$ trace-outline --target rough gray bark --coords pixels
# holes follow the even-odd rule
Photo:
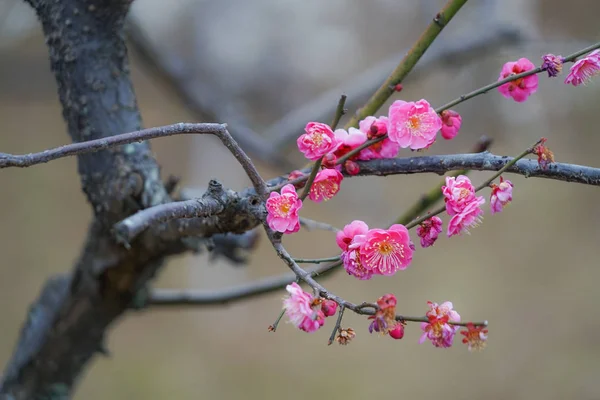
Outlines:
[[[116,243],[111,234],[111,226],[140,209],[171,201],[159,175],[159,168],[146,141],[78,156],[78,166],[83,189],[94,211],[94,219],[90,226],[86,243],[71,274],[49,280],[31,309],[22,330],[18,344],[2,378],[0,397],[10,399],[69,398],[87,362],[97,353],[103,353],[103,340],[106,329],[129,308],[135,297],[163,263],[165,257],[189,249],[179,237],[158,236],[151,232],[140,235],[128,249]],[[141,119],[129,74],[127,52],[123,35],[123,23],[131,2],[127,0],[26,0],[36,11],[42,24],[69,134],[74,142],[91,140],[140,129]]]

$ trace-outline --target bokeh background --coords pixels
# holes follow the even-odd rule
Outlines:
[[[355,328],[358,337],[348,347],[326,346],[333,320],[311,336],[283,323],[275,334],[266,331],[279,312],[284,292],[226,306],[132,312],[108,334],[109,358],[99,358],[91,365],[74,398],[83,399],[187,399],[208,398],[287,399],[326,398],[355,399],[404,397],[414,399],[596,399],[600,398],[599,294],[600,191],[595,187],[510,176],[515,186],[513,204],[497,216],[486,215],[484,223],[468,236],[440,239],[434,248],[417,251],[411,268],[392,277],[360,282],[341,272],[322,282],[334,292],[355,302],[370,301],[391,291],[399,297],[399,311],[407,315],[423,315],[427,301],[451,300],[464,319],[490,320],[489,348],[471,355],[457,340],[453,348],[444,350],[418,344],[419,327],[411,323],[402,341],[368,335],[366,318],[347,313],[343,325]],[[265,177],[284,173],[284,163],[302,165],[292,139],[278,149],[270,145],[280,136],[268,128],[288,112],[312,105],[324,93],[332,93],[330,110],[340,93],[362,86],[365,72],[401,57],[436,12],[442,1],[375,0],[367,1],[188,0],[176,2],[136,0],[131,17],[133,78],[146,127],[184,121],[227,121],[249,147]],[[597,22],[600,3],[584,0],[483,0],[469,2],[430,50],[428,65],[404,82],[405,90],[395,98],[410,100],[426,98],[436,106],[496,79],[503,62],[527,56],[536,63],[547,52],[566,55],[600,39]],[[0,316],[0,363],[4,365],[10,357],[27,309],[48,276],[69,270],[82,244],[91,213],[80,190],[75,157],[21,170],[0,170]],[[597,122],[600,96],[599,82],[576,88],[541,76],[539,92],[521,105],[494,92],[457,107],[465,122],[459,136],[451,142],[438,141],[432,153],[465,152],[483,133],[494,139],[493,152],[514,155],[544,135],[559,161],[600,166]],[[10,153],[38,151],[68,142],[41,32],[33,14],[21,1],[2,0],[0,12],[0,151]],[[339,226],[359,217],[372,226],[385,226],[441,178],[433,175],[346,179],[341,194],[324,205],[306,204],[303,215]],[[164,175],[180,175],[184,187],[203,187],[213,176],[235,190],[249,185],[240,168],[214,139],[195,137],[173,137],[152,142]],[[173,258],[155,283],[155,287],[218,289],[287,271],[263,239],[245,267],[235,267],[225,261],[209,262],[206,255]],[[297,257],[323,257],[337,254],[334,236],[329,232],[303,232],[286,238],[287,248]],[[474,41],[489,37],[493,43],[472,53],[467,51]],[[475,183],[488,174],[473,173]],[[497,41],[509,32],[508,42]]]

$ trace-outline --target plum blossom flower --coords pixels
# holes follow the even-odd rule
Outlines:
[[[502,211],[503,207],[507,206],[512,200],[512,195],[513,185],[510,180],[505,180],[501,176],[499,185],[492,184],[492,189],[490,201],[491,213],[494,214]]]
[[[440,305],[432,302],[427,302],[430,310],[425,314],[429,321],[428,323],[421,323],[421,328],[423,333],[419,341],[420,344],[425,342],[425,340],[430,340],[435,347],[441,347],[446,348],[452,345],[455,333],[458,331],[459,327],[454,325],[450,325],[449,322],[460,322],[460,315],[453,308],[453,304],[450,302],[445,302]]]
[[[537,91],[539,78],[536,74],[534,74],[529,76],[517,79],[499,86],[498,90],[504,97],[508,98],[512,97],[517,102],[524,102],[529,96]],[[498,80],[502,80],[512,75],[522,73],[534,69],[535,66],[532,62],[525,58],[521,58],[514,62],[507,62],[503,66]]]
[[[596,50],[574,63],[569,72],[564,82],[566,84],[572,84],[573,86],[577,86],[581,84],[584,84],[600,72],[600,50]]]
[[[359,220],[355,220],[348,224],[341,230],[337,232],[336,237],[336,242],[342,251],[347,251],[349,246],[353,241],[355,236],[360,235],[366,235],[369,229],[367,224],[363,221]]]
[[[388,136],[391,141],[399,144],[401,148],[405,148],[409,147],[413,150],[421,149],[429,147],[435,141],[436,135],[442,126],[442,122],[439,116],[426,100],[423,99],[416,102],[407,102],[400,100],[395,101],[389,108],[389,115]]]
[[[331,128],[326,124],[315,122],[309,122],[305,128],[305,133],[300,136],[297,140],[297,144],[300,151],[304,154],[306,158],[314,162],[337,147],[338,143]]]
[[[367,134],[358,129],[352,127],[347,130],[342,129],[338,129],[334,132],[336,140],[338,143],[338,145],[334,151],[334,155],[339,158],[345,155],[351,151],[355,149],[367,141]],[[350,157],[350,160],[358,159],[360,153]]]
[[[391,329],[395,328],[397,323],[395,319],[397,299],[394,294],[386,294],[378,299],[377,302],[378,308],[375,314],[367,318],[372,321],[369,327],[369,332],[373,334],[373,331],[378,332],[386,335]]]
[[[548,73],[548,77],[556,77],[562,70],[564,60],[562,56],[557,56],[553,54],[547,54],[542,57],[543,61],[541,68],[544,70]]]
[[[414,246],[410,240],[409,233],[405,226],[398,224],[391,226],[388,230],[378,229],[372,229],[368,231],[360,248],[361,263],[367,270],[371,270],[377,273],[388,276],[394,275],[397,271],[406,269],[412,260]]]
[[[464,330],[459,333],[465,337],[461,340],[465,344],[467,344],[469,351],[481,351],[486,347],[488,330],[483,326],[476,326],[472,323],[468,322],[466,326],[467,330]]]
[[[302,290],[300,286],[295,282],[286,286],[289,296],[284,299],[283,305],[286,314],[293,325],[302,330],[309,333],[314,332],[324,325],[325,316],[323,312],[320,308],[316,309],[312,307],[316,304],[312,295]]]
[[[275,231],[288,234],[296,232],[300,229],[298,212],[302,207],[302,201],[299,199],[293,184],[286,184],[281,190],[281,194],[276,192],[271,192],[269,197],[266,202],[267,216],[267,222],[270,228]]]
[[[344,268],[348,274],[353,276],[361,280],[370,280],[375,273],[375,271],[370,270],[364,267],[361,261],[360,252],[360,248],[355,248],[341,254],[341,258]]]
[[[340,172],[334,169],[325,169],[318,172],[311,187],[309,194],[309,197],[312,201],[317,202],[327,201],[333,197],[339,192],[341,183],[343,176]]]
[[[338,306],[336,302],[332,300],[324,300],[321,304],[321,311],[324,313],[325,317],[329,317],[335,315]]]
[[[359,130],[365,133],[369,139],[382,136],[388,133],[388,129],[389,119],[385,116],[381,116],[377,118],[373,116],[368,116],[363,120],[359,122]]]
[[[441,131],[441,135],[444,139],[449,140],[453,139],[458,133],[460,129],[462,124],[462,120],[461,116],[457,112],[450,110],[444,110],[441,114],[442,122]]]
[[[447,232],[448,237],[461,234],[464,232],[469,233],[469,229],[475,227],[481,223],[483,211],[481,207],[485,202],[485,200],[481,195],[469,202],[461,212],[453,216],[448,223]]]
[[[442,187],[442,191],[446,205],[446,210],[450,216],[460,213],[466,206],[469,203],[475,198],[475,189],[467,176],[463,175],[459,175],[458,177],[446,177],[446,185]]]
[[[417,234],[420,238],[420,243],[423,248],[429,247],[433,245],[437,239],[439,234],[442,230],[442,221],[438,216],[433,216],[420,224],[416,229]]]

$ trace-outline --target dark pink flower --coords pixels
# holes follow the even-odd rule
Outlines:
[[[529,96],[537,91],[539,78],[534,74],[523,78],[520,78],[504,84],[498,87],[498,91],[505,97],[508,98],[512,97],[517,102],[524,102]],[[505,63],[502,69],[498,80],[502,80],[511,76],[535,69],[535,66],[532,62],[525,58],[521,58],[515,62],[509,62]]]
[[[309,193],[309,197],[312,201],[317,202],[327,201],[333,197],[339,192],[341,183],[343,176],[340,172],[334,169],[325,169],[318,172],[312,185]]]
[[[388,136],[391,141],[399,144],[401,148],[405,148],[409,147],[413,150],[421,149],[429,147],[435,141],[436,135],[442,126],[442,122],[439,116],[426,100],[420,100],[416,102],[406,102],[401,100],[397,100],[389,107],[389,115]]]
[[[600,72],[600,50],[596,50],[574,63],[569,72],[564,82],[566,84],[572,84],[573,86],[577,86],[581,84],[584,84]]]
[[[366,160],[388,158],[392,158],[396,157],[400,148],[399,144],[394,142],[388,138],[386,138],[378,142],[361,151],[358,158],[360,160]],[[388,127],[389,121],[387,117],[383,116],[377,118],[370,116],[359,122],[359,129],[366,134],[369,140],[371,139],[385,135],[388,131]]]
[[[450,216],[460,213],[475,197],[475,189],[467,176],[463,175],[459,175],[458,177],[446,177],[446,185],[442,187],[442,191],[446,205],[446,210]]]
[[[454,215],[450,220],[448,224],[447,233],[448,237],[460,234],[464,232],[469,233],[469,229],[475,227],[481,223],[483,211],[481,207],[485,202],[484,198],[481,196],[470,201],[460,213]]]
[[[304,154],[306,158],[313,161],[317,160],[326,154],[332,151],[337,147],[338,143],[332,130],[327,124],[313,122],[309,122],[305,128],[305,133],[297,139],[297,144],[300,151]]]
[[[491,211],[492,215],[503,210],[502,209],[512,201],[512,193],[513,185],[510,180],[505,180],[501,176],[499,185],[492,184],[492,189],[490,201]]]
[[[286,286],[289,296],[284,299],[283,306],[290,321],[293,324],[298,328],[307,332],[314,332],[324,325],[325,316],[323,312],[320,308],[315,309],[313,307],[315,303],[312,295],[306,292],[304,292],[296,282]]]
[[[460,315],[454,310],[451,302],[445,302],[440,305],[432,302],[427,302],[430,309],[426,314],[429,321],[428,323],[421,323],[421,327],[423,333],[418,343],[422,343],[429,339],[435,347],[441,347],[446,348],[452,345],[455,333],[459,330],[459,326],[451,325],[447,322],[460,322]]]
[[[429,247],[433,245],[437,239],[439,234],[442,230],[442,221],[438,216],[433,216],[420,224],[416,229],[417,234],[420,238],[421,246],[424,248]]]
[[[361,145],[367,141],[367,135],[363,132],[358,129],[352,127],[347,130],[342,129],[338,129],[334,132],[338,145],[336,148],[334,153],[336,157],[340,158]],[[354,160],[358,159],[359,155],[358,153],[350,158],[350,160]]]
[[[394,275],[397,271],[406,269],[411,262],[413,254],[412,244],[407,229],[402,225],[396,224],[391,226],[388,230],[378,229],[372,229],[368,231],[360,248],[361,263],[367,270],[371,270],[377,273],[388,276]]]
[[[266,202],[267,216],[267,222],[270,228],[275,231],[288,234],[296,232],[300,229],[298,212],[302,207],[302,201],[299,199],[293,184],[286,184],[281,190],[281,194],[275,192],[271,192],[269,197]]]
[[[349,246],[357,235],[366,235],[369,229],[367,224],[363,221],[359,220],[355,220],[348,224],[341,230],[337,232],[336,237],[336,242],[342,251],[347,251]]]
[[[370,139],[382,136],[388,133],[388,127],[389,121],[386,116],[381,116],[377,118],[373,116],[368,116],[363,120],[359,122],[359,130],[363,132],[367,135],[368,139]]]
[[[358,248],[342,252],[341,257],[343,264],[344,268],[348,274],[353,276],[361,280],[370,280],[375,272],[367,269],[361,264],[360,249]]]
[[[458,133],[461,127],[462,123],[462,119],[460,115],[456,112],[451,110],[444,110],[441,114],[442,122],[441,135],[444,139],[449,140],[453,139]]]
[[[338,306],[336,302],[332,300],[324,300],[321,304],[321,311],[324,313],[325,317],[329,317],[335,315]]]
[[[359,165],[355,162],[351,160],[349,160],[344,163],[344,168],[349,175],[353,176],[357,175],[360,171],[360,169]]]

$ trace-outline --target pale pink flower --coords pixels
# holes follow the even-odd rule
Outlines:
[[[397,143],[403,148],[409,147],[413,150],[421,149],[429,147],[435,141],[437,132],[442,128],[442,122],[439,116],[426,100],[423,99],[416,102],[407,102],[400,100],[395,101],[389,108],[389,115],[388,136],[392,141]]]
[[[269,197],[266,202],[267,216],[267,222],[270,228],[275,231],[288,234],[296,232],[300,229],[298,212],[302,207],[302,201],[299,199],[293,184],[286,184],[281,190],[281,194],[276,192],[271,192]]]
[[[458,177],[446,177],[446,185],[441,188],[443,193],[447,211],[450,216],[460,213],[475,197],[475,189],[467,176],[463,175],[459,175]]]
[[[404,225],[394,224],[388,230],[378,229],[372,229],[368,231],[360,248],[361,263],[366,269],[375,271],[377,273],[389,276],[394,275],[397,271],[406,269],[412,260],[413,252],[413,246],[408,231]]]
[[[297,140],[297,144],[299,149],[305,156],[309,160],[315,161],[336,148],[338,143],[331,128],[326,124],[315,122],[309,122],[305,128],[305,133],[300,136]]]
[[[491,211],[492,214],[502,211],[503,207],[507,206],[512,199],[512,195],[513,185],[510,180],[504,180],[501,176],[499,185],[492,184],[492,189],[490,201]]]
[[[353,241],[355,236],[360,235],[366,235],[369,229],[366,223],[360,220],[355,220],[348,224],[340,231],[336,232],[336,242],[342,251],[347,251],[349,246]]]
[[[298,328],[307,332],[314,332],[324,325],[325,316],[321,308],[313,309],[314,299],[312,295],[302,290],[300,286],[295,282],[286,286],[289,296],[284,299],[283,306],[290,322]]]
[[[600,50],[596,50],[574,63],[569,72],[564,82],[566,84],[572,84],[574,87],[585,83],[600,72]]]
[[[336,140],[339,143],[334,152],[335,156],[339,158],[345,155],[351,151],[355,149],[367,141],[367,134],[358,129],[352,127],[347,130],[342,129],[338,129],[334,132]],[[355,155],[350,158],[352,160],[358,159],[360,153]]]
[[[451,325],[447,322],[460,322],[460,315],[454,310],[451,302],[445,302],[440,305],[432,302],[427,302],[430,309],[426,314],[429,321],[428,323],[421,323],[421,327],[423,333],[418,343],[422,343],[429,339],[435,347],[441,347],[446,348],[452,345],[455,333],[459,330],[459,326]]]
[[[434,216],[422,222],[416,229],[417,234],[420,238],[421,246],[424,248],[429,247],[433,245],[437,239],[439,234],[442,230],[442,221],[438,216]]]
[[[537,74],[533,74],[526,77],[517,79],[499,86],[498,90],[504,97],[508,98],[512,97],[517,102],[524,102],[529,96],[537,91],[539,80]],[[525,58],[521,58],[515,62],[507,62],[503,66],[498,80],[502,80],[512,75],[518,74],[535,69],[535,65],[532,62]]]
[[[462,120],[461,116],[457,112],[450,110],[444,110],[441,114],[442,122],[441,135],[444,139],[449,140],[453,139],[458,133],[460,129],[462,124]]]
[[[312,201],[317,202],[327,201],[333,197],[339,192],[341,183],[343,176],[340,172],[334,169],[325,169],[318,172],[312,185],[309,193],[309,197]]]
[[[343,251],[341,255],[341,259],[343,263],[344,268],[348,274],[353,276],[361,280],[370,280],[375,273],[376,272],[366,269],[361,262],[360,249],[356,248],[357,249],[351,249],[347,251]],[[361,235],[363,238],[365,236]]]
[[[454,215],[450,220],[448,224],[447,233],[448,237],[460,234],[464,232],[469,233],[469,229],[477,226],[482,220],[483,211],[481,207],[485,202],[484,198],[481,196],[475,198],[467,204],[463,210],[459,213]]]

